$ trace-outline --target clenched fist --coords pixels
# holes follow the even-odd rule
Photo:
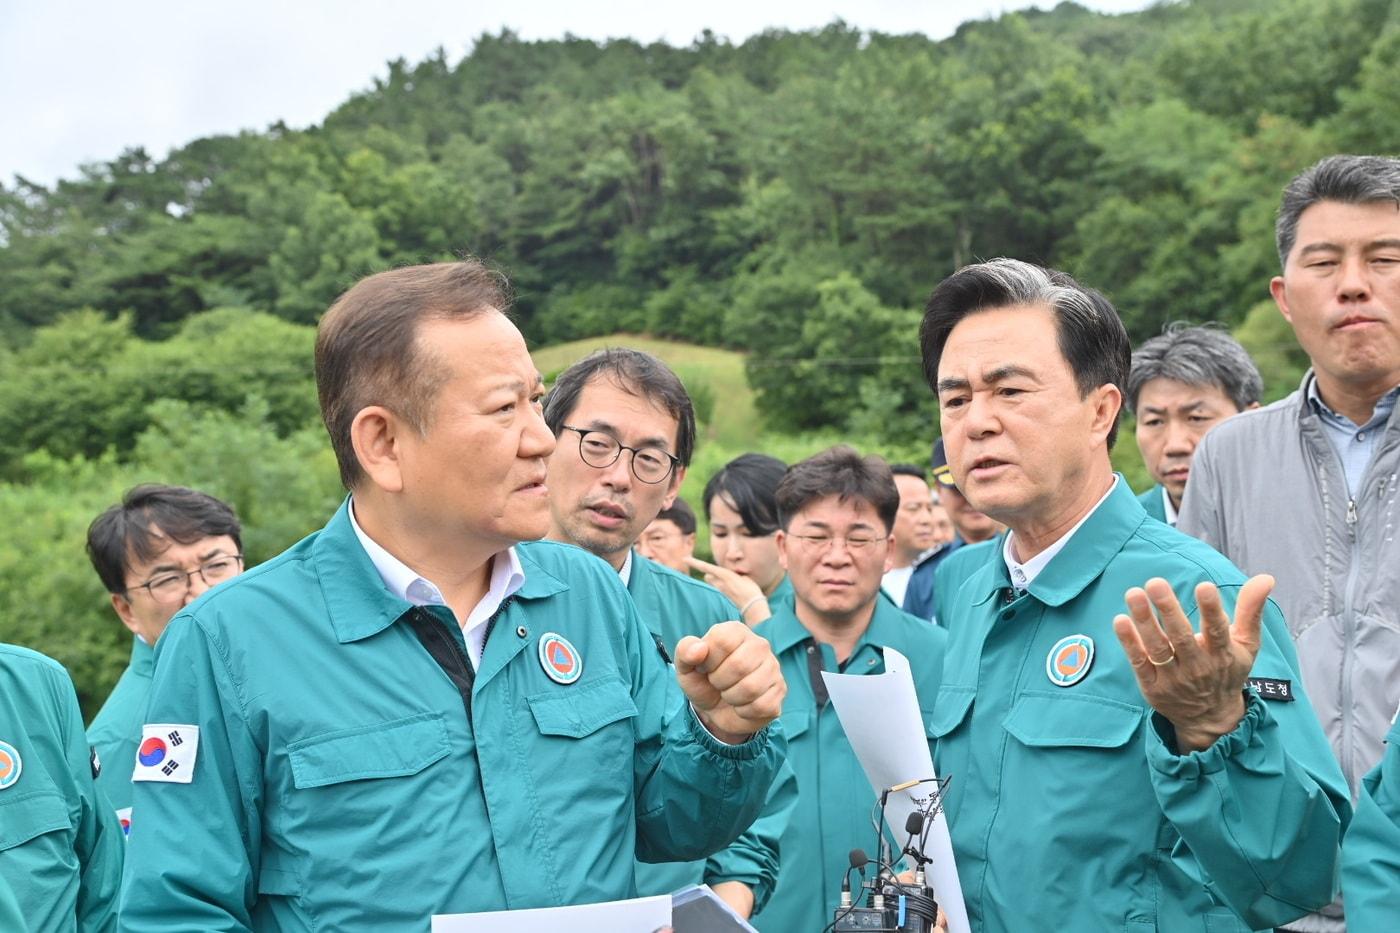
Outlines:
[[[768,642],[741,622],[729,621],[713,625],[702,639],[688,635],[678,643],[675,653],[675,663],[679,684],[704,724],[717,738],[730,744],[740,744],[779,716],[787,689],[779,664]]]

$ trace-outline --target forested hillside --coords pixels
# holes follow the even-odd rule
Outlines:
[[[1074,5],[966,24],[947,40],[867,34],[838,23],[811,33],[770,32],[737,44],[706,33],[687,47],[573,39],[528,43],[509,33],[479,37],[464,58],[389,63],[388,74],[304,132],[282,128],[197,140],[161,159],[135,148],[48,188],[18,179],[0,185],[0,481],[0,508],[10,532],[0,549],[0,638],[30,642],[70,663],[89,702],[118,672],[121,638],[81,557],[81,527],[134,478],[192,482],[236,499],[266,555],[312,527],[338,494],[316,423],[309,357],[313,324],[332,298],[365,272],[470,252],[500,265],[515,281],[519,321],[537,346],[624,331],[743,351],[763,430],[864,438],[873,449],[926,450],[937,414],[916,367],[918,307],[941,276],[972,259],[1008,255],[1060,266],[1109,294],[1140,340],[1172,320],[1219,321],[1237,329],[1264,362],[1273,396],[1296,380],[1301,364],[1277,315],[1260,305],[1277,264],[1270,233],[1279,190],[1290,175],[1329,151],[1400,152],[1400,5],[1390,0],[1200,0],[1107,17]]]

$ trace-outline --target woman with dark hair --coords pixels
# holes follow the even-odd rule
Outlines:
[[[771,616],[770,603],[793,603],[792,589],[780,560],[774,536],[779,527],[776,490],[787,469],[781,460],[764,454],[746,453],[729,462],[712,477],[705,487],[702,503],[710,529],[710,542],[715,564],[689,558],[690,566],[704,573],[705,581],[720,590],[740,608],[741,619],[751,627]]]

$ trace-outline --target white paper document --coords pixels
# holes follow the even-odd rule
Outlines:
[[[876,675],[852,675],[823,672],[822,676],[842,727],[878,798],[883,790],[911,781],[936,777],[929,749],[919,701],[910,672],[908,659],[892,648],[884,648],[885,673]],[[932,860],[926,871],[940,906],[948,917],[950,933],[971,933],[945,816],[940,810],[929,832],[927,854]],[[904,829],[909,814],[920,809],[920,801],[930,793],[934,785],[924,783],[890,794],[885,815],[895,838],[901,842],[908,836]]]
[[[671,923],[672,900],[669,895],[565,907],[464,914],[435,915],[431,923],[431,933],[587,933],[651,933]]]

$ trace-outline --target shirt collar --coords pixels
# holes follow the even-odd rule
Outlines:
[[[618,572],[624,587],[630,587],[633,568],[633,551],[629,548],[624,559],[624,563]]]
[[[1172,527],[1176,527],[1178,520],[1178,510],[1173,504],[1169,494],[1165,486],[1161,486],[1160,491],[1163,498],[1165,519],[1167,524]]]
[[[1118,483],[1118,477],[1115,473],[1109,489],[1098,501],[1093,508],[1080,519],[1073,528],[1035,556],[1023,563],[1015,560],[1013,547],[1014,531],[1007,534],[1003,542],[1003,556],[1013,585],[1018,591],[1027,589],[1044,568],[1061,552],[1075,534],[1103,504],[1112,494]]]
[[[1336,412],[1321,398],[1315,374],[1310,371],[1305,380],[1305,394],[1307,401],[1319,416],[1350,429],[1372,429],[1386,422],[1395,408],[1400,395],[1400,385],[1395,386],[1377,400],[1370,418],[1365,424],[1357,426],[1347,417]]]
[[[813,638],[812,634],[796,616],[795,605],[773,605],[773,616],[761,625],[766,626],[774,654],[778,655]],[[869,624],[852,651],[851,658],[856,657],[867,643],[882,648],[888,641],[891,634],[887,631],[892,623],[891,616],[903,614],[894,603],[877,591],[872,616]]]

